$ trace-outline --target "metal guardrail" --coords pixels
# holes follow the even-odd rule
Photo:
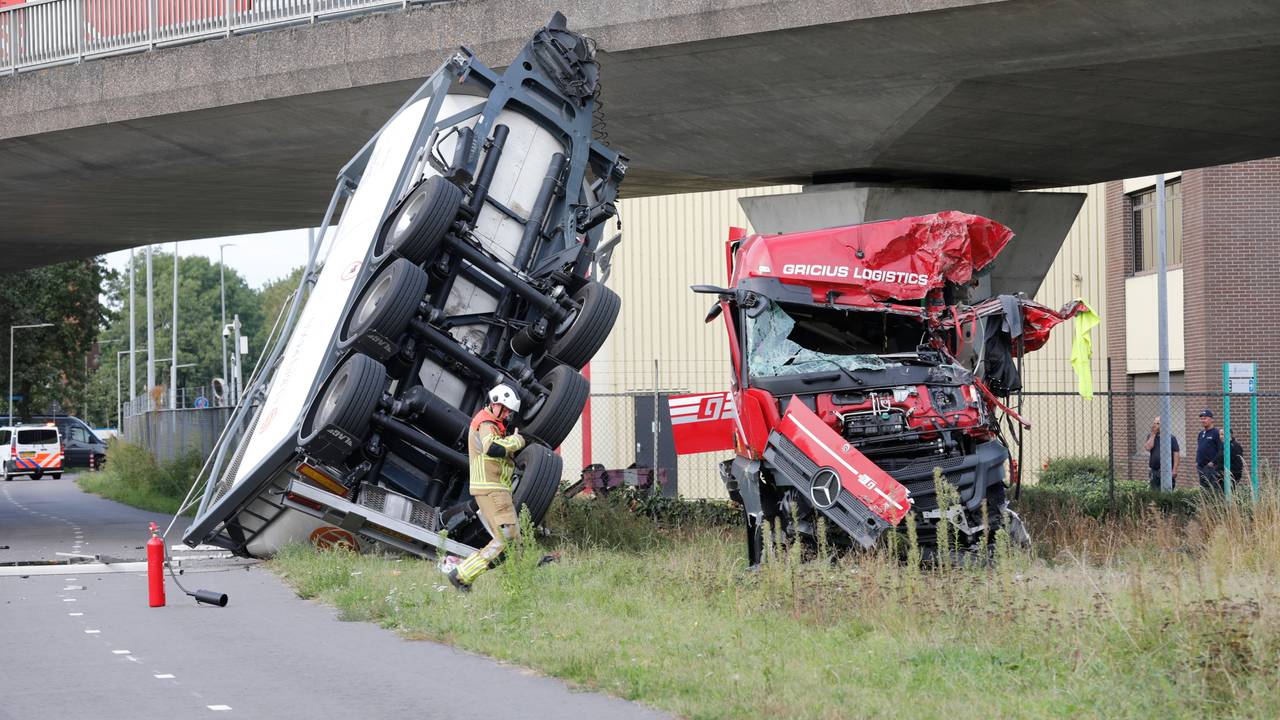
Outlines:
[[[131,417],[153,411],[171,410],[168,387],[158,386],[154,392],[140,394],[134,398],[124,400],[120,411],[123,418]],[[210,386],[178,387],[174,404],[176,409],[201,409],[215,407],[228,407],[225,399],[215,395]]]
[[[100,57],[137,52],[289,24],[312,23],[319,19],[413,5],[444,4],[457,0],[36,0],[0,9],[0,74],[9,74]]]

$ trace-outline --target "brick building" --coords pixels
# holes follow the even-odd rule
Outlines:
[[[1171,388],[1177,392],[1206,393],[1173,399],[1174,432],[1184,447],[1186,470],[1180,473],[1179,486],[1195,485],[1192,466],[1199,411],[1208,406],[1222,423],[1222,382],[1222,362],[1258,362],[1261,391],[1280,392],[1280,330],[1273,304],[1280,288],[1280,158],[1275,158],[1169,174],[1166,210]],[[1155,391],[1158,370],[1154,177],[1108,183],[1106,187],[1106,261],[1108,314],[1105,324],[1116,391]],[[1151,417],[1159,411],[1157,397],[1119,398],[1114,407],[1115,457],[1135,461],[1119,469],[1137,479],[1145,477],[1143,442]],[[1280,397],[1259,399],[1259,462],[1280,468],[1280,464]],[[1248,453],[1248,399],[1232,400],[1232,430]]]

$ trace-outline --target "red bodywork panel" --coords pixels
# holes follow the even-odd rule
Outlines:
[[[911,504],[907,489],[848,443],[797,398],[792,396],[777,430],[820,466],[829,467],[838,474],[842,486],[870,510],[892,525],[897,525],[908,512]]]
[[[753,235],[740,245],[730,279],[734,286],[747,277],[768,277],[811,288],[815,302],[826,302],[830,293],[837,304],[870,307],[889,300],[911,301],[925,298],[930,290],[942,288],[946,283],[967,284],[974,272],[987,266],[1014,235],[1010,229],[995,221],[956,211],[948,211],[924,216],[811,231],[768,236]]]
[[[733,449],[734,422],[736,415],[732,394],[727,391],[701,394],[671,395],[667,398],[676,453],[681,455]]]

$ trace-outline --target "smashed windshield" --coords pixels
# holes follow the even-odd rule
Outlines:
[[[883,369],[887,363],[879,356],[900,353],[914,353],[921,340],[922,328],[919,319],[895,314],[796,306],[785,309],[774,302],[754,318],[748,318],[749,343],[748,364],[753,378],[811,373],[841,369],[850,371]]]

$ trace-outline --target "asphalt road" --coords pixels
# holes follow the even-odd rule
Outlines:
[[[164,530],[172,516],[143,511],[82,492],[75,484],[72,475],[58,480],[47,479],[33,480],[25,478],[0,483],[0,564],[41,560],[67,560],[67,555],[58,556],[58,552],[103,556],[125,560],[145,559],[144,545],[149,538],[148,526],[153,520]],[[177,525],[169,537],[176,543],[186,525],[185,519]]]
[[[224,608],[196,605],[168,582],[168,607],[149,609],[144,572],[82,572],[92,566],[67,565],[54,574],[46,567],[4,567],[8,562],[57,558],[56,551],[141,559],[147,524],[155,516],[80,492],[69,479],[0,483],[0,545],[11,546],[0,553],[0,647],[4,648],[0,679],[0,720],[56,717],[134,720],[140,717],[360,718],[655,718],[661,715],[641,706],[594,693],[577,693],[561,682],[440,644],[405,640],[372,624],[340,622],[333,609],[300,599],[270,572],[255,564],[215,557],[186,562],[185,586],[227,592],[231,602]]]

